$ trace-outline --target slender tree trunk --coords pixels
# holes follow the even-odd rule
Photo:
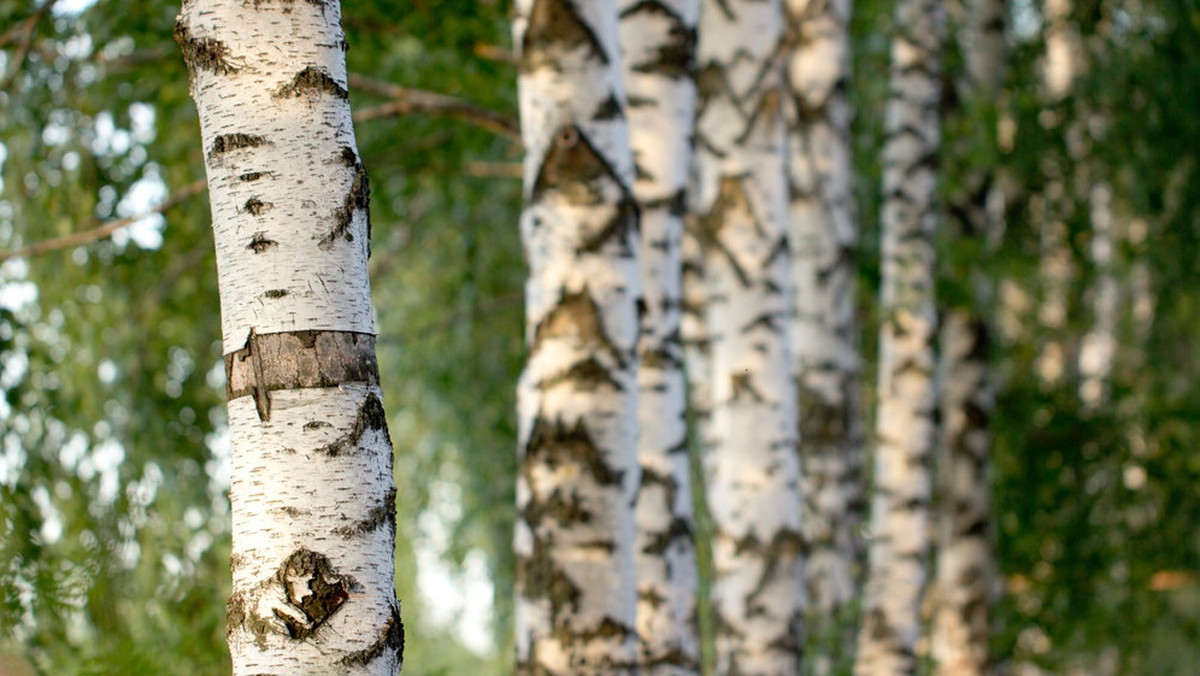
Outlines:
[[[518,388],[519,440],[518,517],[515,540],[517,567],[517,674],[623,674],[636,672],[634,545],[634,501],[639,481],[637,454],[637,344],[639,329],[638,211],[631,189],[634,174],[625,119],[625,99],[619,67],[616,0],[518,0],[515,4],[515,41],[520,49],[519,101],[525,149],[525,206],[520,225],[530,272],[526,286],[526,339],[530,353]]]
[[[628,90],[630,138],[638,176],[633,189],[641,210],[641,265],[645,310],[639,342],[639,459],[642,475],[636,510],[637,536],[635,558],[638,593],[637,626],[640,644],[639,659],[642,676],[698,674],[699,650],[696,619],[698,584],[686,422],[686,397],[680,329],[682,268],[681,241],[691,163],[695,96],[694,53],[698,0],[620,0],[620,33],[625,81]]]
[[[232,456],[232,594],[228,606],[228,635],[235,674],[395,674],[400,667],[403,631],[393,585],[395,520],[391,446],[379,389],[367,269],[369,229],[367,177],[357,154],[348,101],[340,9],[336,0],[302,3],[245,3],[238,0],[190,0],[183,5],[176,33],[187,63],[201,124],[219,274]]]
[[[711,594],[716,625],[717,674],[769,674],[776,676],[798,673],[804,592],[799,530],[801,505],[795,390],[789,347],[792,296],[786,235],[787,210],[781,68],[782,9],[778,0],[706,0],[702,6],[698,49],[700,102],[697,121],[696,210],[708,296],[705,322],[709,333],[712,409],[704,460],[708,508],[712,518],[714,579]]]
[[[927,573],[929,536],[930,458],[935,442],[934,341],[937,321],[934,301],[937,158],[940,141],[939,111],[943,10],[940,0],[900,0],[895,11],[896,32],[891,45],[890,94],[885,113],[885,142],[883,150],[882,279],[877,434],[867,579],[855,674],[862,676],[883,676],[914,673],[917,667],[915,649],[920,630],[920,606]]]
[[[937,676],[982,676],[991,672],[989,615],[999,584],[993,553],[990,420],[994,404],[989,347],[992,341],[994,286],[990,262],[1003,228],[1003,206],[997,182],[995,129],[958,139],[959,183],[965,187],[949,198],[948,218],[954,229],[949,249],[955,282],[966,287],[965,301],[944,311],[939,382],[942,430],[937,467],[937,561],[931,641]],[[956,80],[961,113],[975,119],[992,120],[1008,64],[1004,30],[1006,15],[1004,0],[965,0],[962,23],[955,31],[966,67]],[[983,162],[960,159],[982,156]]]
[[[859,235],[853,203],[850,134],[851,111],[847,95],[850,61],[848,30],[851,0],[787,0],[791,42],[789,68],[789,128],[790,240],[796,296],[796,329],[792,343],[799,395],[805,507],[802,524],[807,554],[806,573],[808,596],[809,662],[816,674],[827,674],[853,649],[854,621],[849,610],[858,596],[864,547],[857,533],[863,507],[862,470],[864,439],[858,385],[860,358],[855,311],[855,252]]]

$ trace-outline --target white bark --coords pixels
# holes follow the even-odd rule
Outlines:
[[[788,341],[792,299],[786,236],[787,203],[780,53],[783,21],[779,0],[708,0],[702,4],[698,50],[700,105],[697,119],[696,210],[708,296],[706,319],[710,350],[712,414],[707,426],[704,461],[708,507],[712,520],[714,577],[711,595],[716,619],[716,673],[787,675],[797,673],[804,594],[799,532],[801,503],[795,392]]]
[[[516,650],[517,674],[620,674],[636,672],[634,545],[634,501],[639,481],[637,454],[637,360],[639,277],[636,206],[631,190],[634,172],[624,114],[625,100],[618,64],[616,0],[518,0],[515,4],[514,37],[520,48],[519,100],[525,149],[525,206],[520,225],[530,272],[526,286],[526,338],[530,354],[518,388],[520,472],[518,480]]]
[[[681,284],[681,242],[691,159],[695,97],[694,46],[698,7],[697,0],[620,0],[620,34],[625,84],[628,91],[630,138],[637,171],[634,193],[641,209],[641,266],[645,310],[639,344],[639,459],[642,475],[636,510],[637,536],[635,559],[638,593],[637,626],[640,644],[639,659],[642,674],[682,675],[699,673],[699,647],[696,622],[698,582],[687,441],[685,383],[680,332]]]
[[[876,461],[870,523],[867,580],[855,673],[861,676],[884,676],[914,673],[917,666],[915,651],[921,625],[919,609],[926,580],[929,541],[930,457],[935,444],[934,341],[936,326],[934,296],[935,258],[933,241],[937,220],[937,157],[940,140],[939,112],[943,9],[940,0],[901,0],[896,8],[896,32],[891,45],[890,95],[885,112],[885,142],[883,150],[882,281]]]
[[[858,596],[864,546],[858,533],[863,498],[862,473],[864,439],[858,385],[860,358],[855,311],[855,253],[859,235],[853,203],[850,134],[851,110],[847,96],[850,61],[848,30],[851,0],[788,0],[787,8],[792,40],[788,69],[790,98],[789,113],[790,243],[795,294],[796,330],[791,344],[799,394],[805,508],[802,522],[806,551],[806,579],[808,592],[809,662],[816,674],[829,674],[854,644],[850,606]]]
[[[366,175],[357,154],[349,109],[339,5],[336,1],[243,3],[239,0],[187,0],[175,31],[187,61],[201,125],[218,262],[232,445],[233,592],[229,602],[229,640],[235,674],[394,674],[399,670],[403,635],[393,584],[394,496],[391,447],[379,391],[366,263],[369,234]]]

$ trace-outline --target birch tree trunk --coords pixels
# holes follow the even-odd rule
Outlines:
[[[861,676],[884,676],[914,673],[917,665],[915,651],[920,629],[920,606],[927,573],[930,485],[929,461],[935,442],[935,414],[933,341],[936,333],[934,236],[937,219],[937,158],[940,140],[939,112],[943,9],[940,0],[899,0],[895,16],[896,32],[891,44],[890,93],[885,112],[885,141],[883,150],[882,277],[877,433],[866,588],[855,673]]]
[[[239,0],[187,0],[175,30],[185,58],[200,119],[218,263],[232,456],[232,594],[228,604],[228,637],[235,674],[396,674],[400,668],[403,631],[393,585],[395,521],[391,447],[379,388],[367,268],[369,229],[367,176],[357,154],[350,113],[339,5],[336,1],[243,3]]]
[[[708,508],[712,521],[714,578],[711,594],[716,625],[716,674],[797,674],[804,592],[799,530],[801,503],[795,391],[789,345],[792,295],[786,235],[787,208],[780,52],[783,22],[780,0],[706,0],[702,5],[698,49],[700,107],[697,116],[696,214],[708,295],[706,317],[710,351],[712,409],[704,462]]]
[[[698,0],[620,0],[620,34],[625,85],[628,91],[630,139],[636,167],[635,196],[641,210],[641,273],[645,306],[639,343],[639,460],[642,476],[636,507],[637,535],[635,557],[638,597],[637,618],[642,676],[698,674],[699,661],[696,608],[698,585],[686,419],[686,398],[680,328],[682,283],[681,242],[691,161],[695,97],[694,54]]]
[[[937,466],[937,560],[931,642],[936,676],[982,676],[991,672],[989,613],[999,586],[993,552],[990,419],[995,405],[989,350],[992,339],[994,284],[989,264],[1003,230],[1003,206],[995,170],[996,132],[991,129],[962,139],[956,158],[980,157],[980,149],[969,144],[984,144],[983,162],[968,163],[958,172],[964,188],[950,197],[947,212],[954,227],[950,266],[958,283],[967,286],[966,301],[945,310],[940,339],[941,351],[939,382],[942,429]],[[967,68],[957,80],[961,113],[973,119],[991,120],[1007,69],[1007,51],[1004,32],[1006,13],[1004,0],[966,0],[963,8],[964,20],[955,32]]]
[[[805,506],[802,521],[807,557],[805,564],[808,598],[809,662],[816,674],[830,674],[839,660],[852,651],[855,625],[849,609],[858,596],[864,548],[858,534],[863,504],[862,471],[864,439],[858,385],[860,358],[855,312],[855,253],[859,235],[853,203],[850,134],[851,110],[847,96],[850,61],[848,30],[851,0],[788,0],[787,12],[791,38],[789,61],[789,128],[790,240],[795,293],[796,330],[792,342],[794,368],[798,383]]]
[[[616,0],[518,0],[514,4],[514,39],[520,50],[519,101],[526,158],[521,231],[529,268],[526,290],[526,338],[530,354],[518,387],[519,437],[518,517],[515,538],[517,564],[516,657],[518,674],[627,674],[636,672],[634,545],[634,502],[639,481],[637,454],[637,345],[639,326],[638,210],[631,189],[634,173],[625,118],[626,103],[619,66]]]

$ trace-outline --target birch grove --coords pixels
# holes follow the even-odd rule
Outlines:
[[[367,267],[370,230],[367,177],[357,151],[349,104],[339,4],[335,1],[249,4],[232,0],[186,0],[175,34],[183,51],[200,120],[218,266],[232,462],[232,594],[228,603],[228,635],[234,674],[395,674],[400,668],[403,630],[393,584],[395,521],[391,444],[381,399]]]
[[[641,674],[698,674],[700,656],[696,622],[698,582],[686,421],[686,398],[680,333],[682,281],[681,244],[691,166],[695,96],[694,55],[698,3],[694,0],[655,2],[625,0],[619,3],[623,74],[629,100],[628,117],[637,177],[633,189],[641,211],[641,273],[644,308],[639,344],[639,459],[642,476],[636,511],[637,535],[635,557],[638,597],[637,620]]]
[[[863,498],[862,474],[864,434],[859,396],[860,358],[855,298],[856,256],[858,229],[852,194],[853,174],[850,138],[851,111],[848,96],[850,69],[849,27],[851,0],[789,0],[786,6],[790,37],[788,80],[790,227],[789,236],[795,292],[795,328],[792,345],[799,399],[804,506],[802,525],[807,556],[809,662],[817,674],[829,674],[853,646],[853,604],[859,593],[864,548],[859,535]]]
[[[888,98],[884,118],[881,290],[877,438],[869,530],[868,567],[855,673],[859,676],[884,676],[914,673],[917,667],[916,644],[921,631],[920,607],[926,581],[929,543],[930,462],[936,436],[933,344],[937,324],[934,297],[935,264],[934,237],[937,220],[937,159],[940,142],[941,56],[944,19],[941,0],[900,0],[895,9],[896,30],[891,43]]]
[[[798,673],[804,589],[800,544],[800,481],[795,394],[790,357],[791,288],[787,243],[787,189],[784,160],[785,126],[782,116],[782,8],[779,0],[706,1],[702,4],[698,43],[698,91],[695,211],[707,297],[705,320],[709,353],[711,414],[704,426],[703,462],[709,513],[713,524],[712,549],[714,573],[711,594],[716,627],[716,673],[784,675]]]
[[[637,672],[636,593],[634,570],[634,502],[639,482],[637,418],[639,304],[638,210],[632,190],[634,171],[625,116],[626,100],[619,65],[616,1],[520,0],[514,4],[514,36],[520,50],[518,88],[525,157],[524,200],[520,226],[529,271],[525,291],[528,358],[518,386],[519,464],[515,550],[517,560],[516,655],[518,674],[631,674]]]

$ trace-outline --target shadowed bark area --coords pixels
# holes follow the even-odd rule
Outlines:
[[[631,189],[633,169],[624,116],[625,98],[616,64],[616,2],[573,3],[562,0],[518,0],[514,5],[515,43],[521,46],[519,86],[523,142],[527,151],[521,233],[529,269],[526,287],[526,334],[529,356],[518,387],[519,447],[516,602],[516,674],[628,674],[636,671],[633,505],[638,483],[637,446],[637,343],[640,290],[637,262],[639,211]]]

